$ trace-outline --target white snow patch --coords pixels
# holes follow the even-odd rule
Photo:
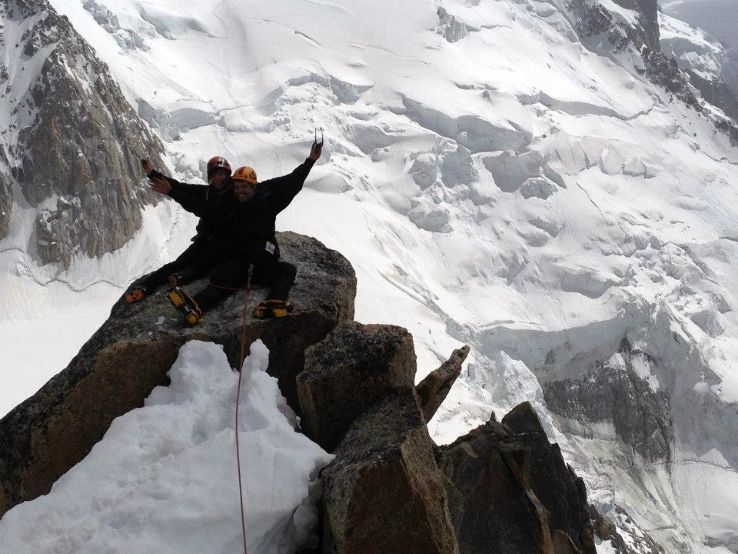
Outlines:
[[[49,494],[14,507],[0,521],[0,541],[3,551],[34,554],[64,552],[95,553],[157,552],[162,553],[238,553],[242,540],[234,433],[238,373],[230,368],[221,346],[192,340],[183,347],[169,374],[172,385],[154,389],[143,407],[115,419],[107,433],[86,458],[57,481]],[[266,373],[269,351],[257,340],[244,364],[240,418],[240,442],[249,551],[267,554],[293,552],[310,541],[318,522],[315,503],[318,492],[317,472],[333,458],[295,429],[296,418],[279,391],[276,379]]]

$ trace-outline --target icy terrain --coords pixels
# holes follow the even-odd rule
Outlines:
[[[662,5],[664,13],[689,23],[704,30],[724,45],[725,49],[726,62],[722,72],[724,78],[734,91],[738,91],[738,31],[738,3],[733,0],[663,0]]]
[[[221,346],[195,341],[185,345],[169,373],[172,385],[154,389],[143,407],[116,419],[105,436],[82,461],[58,481],[48,495],[14,508],[0,522],[0,550],[16,554],[125,552],[152,553],[228,553],[243,550],[234,435],[234,418],[238,373],[231,369]],[[264,554],[288,554],[318,539],[310,535],[317,523],[316,495],[310,491],[319,470],[333,458],[295,429],[296,417],[278,390],[277,380],[266,373],[269,352],[260,340],[255,342],[244,365],[239,428],[249,551]]]
[[[738,314],[738,278],[738,150],[705,118],[644,79],[625,58],[588,50],[577,40],[562,2],[519,1],[365,2],[347,0],[249,3],[193,1],[53,0],[111,67],[130,101],[168,143],[170,170],[183,179],[200,179],[204,159],[219,153],[236,165],[253,165],[261,179],[288,172],[307,155],[314,126],[326,129],[327,145],[304,190],[278,220],[278,227],[313,235],[348,257],[358,273],[357,320],[401,324],[414,333],[421,377],[463,342],[473,346],[469,364],[432,426],[437,440],[446,441],[523,400],[531,400],[544,416],[544,424],[587,484],[593,504],[617,520],[615,505],[625,509],[636,525],[620,517],[634,541],[645,530],[670,552],[738,552]],[[165,242],[171,235],[183,245],[188,233],[169,224],[178,212],[160,206],[125,253],[111,255],[115,263],[83,261],[69,272],[31,267],[29,275],[47,274],[80,291],[96,280],[110,283],[110,301],[133,278],[177,250]],[[615,381],[624,376],[666,405],[666,413],[648,414],[648,402],[635,403],[650,418],[669,420],[669,429],[645,435],[613,405],[607,417],[585,404],[548,409],[553,383],[579,383],[598,368],[606,368]],[[89,291],[60,293],[53,314],[68,313],[69,302],[102,320],[110,307]],[[17,261],[3,254],[4,280],[29,283],[15,268],[33,266],[20,241]],[[705,41],[687,26],[673,25],[668,31],[696,44]],[[634,12],[603,2],[625,21],[635,20]],[[12,327],[14,317],[3,314],[5,326]],[[21,296],[18,311],[33,301]],[[81,325],[77,345],[88,337]]]

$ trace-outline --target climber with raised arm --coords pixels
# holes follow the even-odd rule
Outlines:
[[[291,264],[279,261],[279,249],[275,236],[275,221],[278,214],[287,207],[301,189],[312,167],[321,155],[323,142],[316,139],[306,160],[287,175],[259,182],[254,169],[247,167],[238,168],[233,175],[233,192],[231,204],[224,210],[222,206],[207,206],[201,203],[201,208],[193,211],[205,220],[226,221],[230,224],[228,250],[223,259],[211,272],[208,286],[192,296],[177,286],[169,294],[169,298],[176,307],[184,311],[186,321],[193,325],[199,322],[205,312],[228,296],[251,282],[271,287],[265,300],[256,307],[254,314],[257,318],[284,317],[293,309],[287,298],[296,274],[296,268]]]
[[[202,276],[221,260],[227,249],[227,234],[230,228],[227,222],[214,219],[201,218],[196,227],[196,234],[192,239],[192,243],[180,256],[133,284],[124,295],[125,302],[132,303],[141,300],[160,286],[168,283],[172,286],[180,285]],[[216,209],[230,201],[232,189],[231,168],[227,160],[216,155],[207,162],[207,175],[208,185],[199,185],[182,183],[157,171],[149,160],[142,160],[142,167],[149,179],[151,187],[158,192],[169,196],[190,212],[195,207],[205,206]]]

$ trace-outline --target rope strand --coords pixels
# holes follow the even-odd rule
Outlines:
[[[242,315],[242,324],[241,345],[239,361],[239,372],[236,407],[235,436],[239,491],[242,529],[243,543],[244,554],[248,554],[247,549],[247,539],[245,519],[245,513],[240,454],[239,433],[239,414],[241,387],[243,368],[245,357],[246,330],[248,321],[248,307],[252,285],[253,265],[250,265],[248,271],[248,281],[245,296],[244,308]]]

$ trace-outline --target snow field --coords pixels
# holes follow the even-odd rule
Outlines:
[[[88,456],[59,480],[48,495],[15,507],[0,520],[0,543],[3,551],[34,554],[67,552],[88,553],[231,553],[243,550],[234,437],[234,419],[238,374],[229,367],[221,346],[192,340],[181,348],[180,355],[170,371],[171,385],[154,389],[143,407],[117,418]],[[266,554],[289,553],[308,543],[317,520],[314,489],[318,470],[333,458],[295,429],[296,417],[279,392],[276,380],[266,373],[269,351],[257,340],[244,364],[239,428],[249,551]]]

